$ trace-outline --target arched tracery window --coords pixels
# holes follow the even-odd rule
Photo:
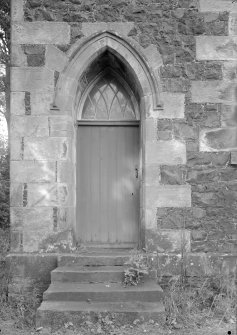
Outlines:
[[[139,115],[137,109],[134,96],[131,90],[125,84],[125,82],[123,86],[116,78],[112,77],[101,77],[94,85],[87,95],[84,106],[82,114],[82,120],[117,121],[128,120],[135,121],[139,119]]]

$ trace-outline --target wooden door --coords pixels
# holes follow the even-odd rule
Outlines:
[[[139,156],[139,126],[124,125],[88,125],[82,125],[78,127],[77,148],[77,231],[78,239],[86,243],[90,243],[103,246],[106,245],[125,247],[132,247],[137,245],[138,239],[139,213],[139,180],[138,176]]]

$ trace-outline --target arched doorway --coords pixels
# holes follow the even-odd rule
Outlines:
[[[89,245],[107,247],[134,247],[138,245],[139,239],[140,192],[139,163],[139,143],[140,139],[139,132],[140,116],[138,104],[135,96],[127,81],[111,68],[101,72],[88,86],[83,96],[81,106],[81,118],[78,122],[77,139],[77,227],[76,232],[78,240]]]

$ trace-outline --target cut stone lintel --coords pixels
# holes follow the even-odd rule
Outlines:
[[[237,59],[237,36],[196,36],[196,56],[197,60],[225,60],[229,61]]]
[[[103,22],[89,23],[86,22],[82,23],[82,32],[84,36],[89,36],[100,31],[112,30],[113,31],[120,32],[118,33],[125,36],[128,35],[131,30],[132,30],[134,26],[134,22]]]
[[[41,21],[43,22],[37,21],[39,22],[14,22],[12,26],[12,44],[43,44],[64,45],[70,43],[70,25],[65,22],[51,22]]]

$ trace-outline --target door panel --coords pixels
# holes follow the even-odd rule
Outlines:
[[[139,180],[136,176],[135,168],[139,165],[139,127],[133,126],[92,126],[88,125],[86,126],[79,126],[78,130],[77,157],[77,232],[78,238],[84,242],[103,244],[117,244],[136,243],[138,239],[139,211]]]

